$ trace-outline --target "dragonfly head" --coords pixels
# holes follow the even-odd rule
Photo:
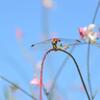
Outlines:
[[[57,42],[55,43],[62,41],[58,38],[53,38],[52,41],[53,43]]]
[[[36,45],[32,44],[31,47],[34,47]]]

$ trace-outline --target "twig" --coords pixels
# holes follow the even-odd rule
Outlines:
[[[52,91],[54,87],[57,80],[65,66],[65,65],[69,58],[69,56],[67,56],[64,60],[59,69],[58,70],[58,71],[55,76],[53,80],[53,82],[49,92],[48,94],[49,96]],[[74,46],[72,48],[70,52],[71,54],[75,48],[75,46],[79,43],[76,42]]]
[[[42,61],[40,75],[40,100],[42,100],[42,91],[43,77],[43,73],[44,63],[47,56],[50,52],[55,51],[60,51],[65,53],[70,56],[75,64],[79,75],[82,83],[87,96],[88,100],[91,100],[86,86],[82,76],[81,72],[77,63],[74,57],[68,52],[64,50],[56,48],[58,49],[54,50],[56,49],[49,49],[45,54]]]
[[[94,15],[92,21],[93,25],[94,24],[99,10],[100,6],[100,0],[99,0],[97,4],[96,11],[95,9]]]
[[[6,78],[4,76],[0,75],[0,78],[7,82],[8,83],[12,85],[18,89],[22,92],[33,100],[38,100],[36,98],[23,89],[12,82]]]
[[[90,92],[90,93],[92,100],[94,100],[92,89],[91,79],[90,70],[90,45],[91,45],[89,41],[88,45],[87,54],[87,72],[88,84]],[[99,1],[98,3],[95,11],[94,14],[92,21],[93,25],[94,24],[99,10],[100,6],[100,0]]]

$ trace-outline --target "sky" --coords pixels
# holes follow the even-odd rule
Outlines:
[[[92,22],[92,21],[98,0],[75,0],[77,1],[69,0],[54,0],[54,6],[48,9],[47,11],[47,15],[45,16],[49,17],[46,19],[44,15],[45,11],[42,0],[0,0],[0,75],[4,76],[10,80],[18,84],[23,88],[30,93],[31,93],[29,89],[30,87],[33,92],[35,95],[35,91],[34,86],[31,86],[30,82],[32,79],[35,73],[37,64],[42,60],[43,55],[47,49],[45,48],[50,48],[49,44],[45,44],[42,46],[38,46],[35,50],[30,47],[32,43],[38,42],[43,40],[46,35],[50,38],[52,37],[52,33],[54,32],[58,33],[54,35],[58,36],[56,37],[71,39],[69,38],[78,39],[80,38],[78,31],[78,28],[84,26],[82,27],[86,26]],[[66,65],[61,75],[57,81],[57,87],[59,87],[57,91],[57,95],[61,95],[62,99],[63,100],[76,100],[80,98],[82,100],[87,100],[87,98],[85,92],[79,91],[81,90],[76,87],[80,86],[81,82],[74,64],[71,59]],[[100,63],[99,61],[100,53],[99,48],[95,47],[96,46],[91,46],[91,56],[90,54],[91,62],[91,78],[93,88],[93,92],[95,92],[95,90],[100,88],[100,82],[99,73],[100,68],[99,67]],[[44,81],[52,80],[57,70],[64,59],[65,55],[59,52],[60,53],[55,54],[55,53],[49,55],[45,67]],[[87,49],[87,45],[83,46],[78,46],[73,53],[73,55],[76,59],[79,65],[86,83],[87,85],[86,68],[86,61]],[[3,95],[5,95],[3,93],[5,86],[10,85],[2,80],[0,80],[0,100],[5,100]],[[16,100],[31,100],[31,98],[20,92],[14,94],[16,98]],[[100,27],[100,11],[99,11],[96,18],[95,24]],[[23,34],[21,38],[16,37],[16,30],[20,30]],[[95,99],[95,100],[99,100],[100,98],[100,93],[98,93]],[[43,100],[46,100],[46,98],[43,94]],[[46,31],[44,27],[48,28]]]

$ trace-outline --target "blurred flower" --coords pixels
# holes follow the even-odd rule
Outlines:
[[[87,34],[86,33],[87,28],[85,27],[83,28],[79,28],[79,31],[81,38],[85,38],[83,37]]]
[[[49,9],[53,7],[54,5],[53,0],[42,0],[43,4],[43,6]]]
[[[17,28],[16,31],[16,38],[18,39],[22,39],[23,35],[22,31],[21,30]]]
[[[33,85],[38,86],[42,85],[40,83],[40,80],[36,77],[35,76],[31,82],[29,82]]]
[[[41,65],[42,61],[41,60],[39,61],[38,62],[34,70],[35,70],[34,74],[34,78],[33,79],[30,83],[33,85],[40,86],[41,85],[40,82],[40,78],[39,80],[40,75]]]
[[[77,85],[79,84],[75,85],[74,84],[71,88],[71,90],[84,92],[84,88],[82,84]]]
[[[87,42],[94,43],[96,43],[96,39],[98,38],[97,35],[99,33],[95,32],[94,31],[95,25],[93,24],[89,24],[87,27],[79,28],[79,32],[82,39],[83,39]]]
[[[50,79],[48,82],[44,84],[44,85],[46,89],[47,93],[49,93],[52,87],[53,83],[52,79],[51,81]]]

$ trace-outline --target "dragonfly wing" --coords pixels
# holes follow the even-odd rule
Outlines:
[[[51,39],[46,40],[42,41],[32,44],[31,47],[34,47],[40,45],[45,44],[51,41]]]
[[[51,49],[52,44],[51,46],[51,39],[46,40],[42,41],[32,44],[31,46],[34,51],[40,51],[43,50],[41,51],[48,50],[50,47]]]
[[[61,39],[61,43],[71,46],[77,45],[81,45],[86,44],[86,42],[82,40],[76,39],[67,39],[61,38],[60,41]]]

